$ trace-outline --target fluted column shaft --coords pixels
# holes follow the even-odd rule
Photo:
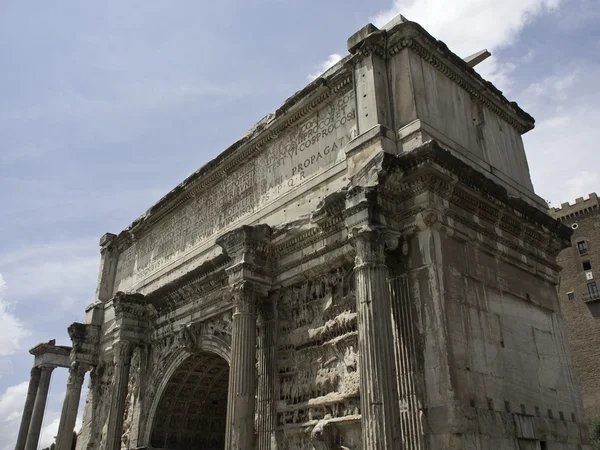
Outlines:
[[[29,385],[24,407],[15,450],[24,450],[30,425],[33,410],[41,374],[41,370],[37,367],[33,367],[31,371]]]
[[[355,272],[358,330],[361,410],[362,420],[362,440],[364,449],[377,450],[400,449],[399,421],[395,376],[394,355],[391,318],[391,297],[387,279],[388,271],[385,262],[385,241],[382,230],[366,230],[356,234],[356,249]]]
[[[234,310],[232,324],[231,360],[229,381],[226,441],[226,450],[252,450],[254,445],[254,423],[256,380],[256,296],[252,290],[244,286],[236,288],[234,295]]]
[[[271,318],[266,317],[259,319],[258,326],[259,331],[258,336],[258,367],[257,418],[258,450],[272,450],[275,432],[274,395],[276,372],[274,357],[275,331],[275,321]]]
[[[33,409],[25,446],[25,450],[36,450],[39,441],[48,392],[52,373],[54,366],[42,366],[39,383]]]
[[[108,420],[106,444],[106,450],[121,450],[121,440],[125,405],[133,346],[131,342],[122,341],[115,344],[114,356],[115,366],[113,387]]]
[[[76,422],[81,392],[86,370],[86,368],[83,364],[74,363],[69,369],[69,375],[66,392],[59,424],[58,433],[56,443],[56,450],[71,450],[74,430]]]

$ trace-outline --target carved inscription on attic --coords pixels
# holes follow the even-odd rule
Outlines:
[[[355,104],[353,92],[349,91],[337,97],[304,121],[293,127],[271,143],[257,156],[235,171],[228,174],[214,185],[154,225],[152,229],[143,235],[119,256],[116,273],[115,290],[124,290],[201,244],[217,233],[242,220],[322,172],[345,159],[344,147],[357,134]]]

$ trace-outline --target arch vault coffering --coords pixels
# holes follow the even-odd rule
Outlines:
[[[200,448],[208,450],[222,450],[225,445],[225,434],[229,372],[229,363],[220,356],[207,352],[200,352],[188,356],[172,374],[160,398],[153,420],[150,443],[152,447],[179,450],[190,448]]]

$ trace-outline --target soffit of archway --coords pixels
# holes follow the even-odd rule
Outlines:
[[[182,448],[187,445],[207,445],[214,444],[224,439],[229,365],[224,359],[212,353],[204,352],[190,356],[184,360],[170,377],[160,399],[153,422],[151,444],[161,446],[167,445],[174,448]]]

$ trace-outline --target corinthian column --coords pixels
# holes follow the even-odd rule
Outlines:
[[[74,429],[76,421],[82,386],[87,368],[85,365],[74,362],[69,369],[69,375],[66,392],[61,415],[56,443],[56,450],[71,450]]]
[[[24,407],[19,431],[17,441],[15,448],[17,450],[24,450],[33,410],[41,374],[40,368],[34,367],[31,371],[29,385]]]
[[[387,279],[388,271],[385,262],[386,235],[383,230],[373,227],[364,227],[354,232],[356,250],[355,269],[356,298],[357,304],[361,409],[362,421],[362,440],[364,449],[377,450],[400,449],[399,422],[395,376],[393,340],[391,318],[391,297]]]
[[[126,341],[120,341],[115,344],[114,353],[114,358],[115,366],[113,387],[108,420],[106,444],[106,450],[121,450],[121,441],[125,403],[127,392],[131,359],[133,348],[133,343]]]
[[[254,420],[256,385],[256,305],[259,295],[248,282],[242,282],[233,288],[233,296],[234,308],[232,324],[231,362],[230,369],[228,399],[226,449],[231,450],[252,450],[254,446]]]
[[[33,409],[25,446],[25,450],[36,450],[39,441],[41,429],[51,377],[54,366],[40,366],[41,373]]]
[[[271,230],[267,225],[247,226],[245,225],[218,238],[216,242],[232,260],[227,271],[233,305],[231,355],[226,428],[226,450],[252,450],[254,446],[254,423],[256,384],[256,364],[257,302],[266,296],[271,280],[269,276],[267,248],[270,242]]]
[[[275,430],[274,396],[276,373],[275,360],[275,336],[276,336],[274,315],[272,311],[272,305],[268,304],[259,312],[258,323],[258,372],[257,411],[257,431],[258,437],[257,450],[272,450]]]

